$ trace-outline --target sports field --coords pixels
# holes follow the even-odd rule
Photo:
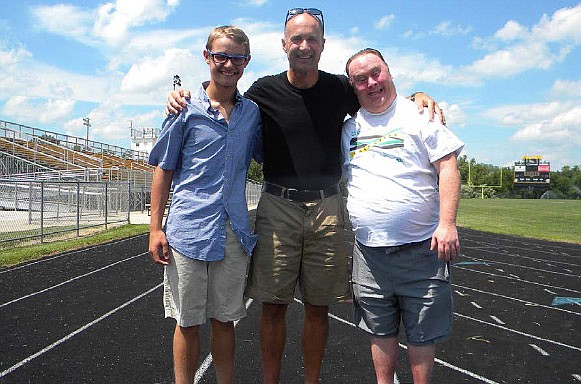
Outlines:
[[[488,232],[528,237],[547,240],[581,243],[581,200],[556,200],[540,199],[534,200],[512,199],[461,199],[458,215],[458,226]]]

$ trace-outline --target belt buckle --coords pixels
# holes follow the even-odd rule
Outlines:
[[[281,191],[281,197],[291,200],[292,200],[291,195],[291,193],[298,192],[298,190],[293,188],[283,188]]]

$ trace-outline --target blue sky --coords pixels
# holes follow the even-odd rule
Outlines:
[[[433,96],[446,111],[449,126],[466,144],[464,153],[482,163],[508,166],[525,155],[542,155],[556,171],[564,165],[581,165],[581,3],[573,1],[488,0],[484,1],[386,1],[370,0],[344,1],[330,0],[291,2],[275,0],[194,1],[176,0],[124,0],[96,1],[0,0],[0,119],[85,138],[84,116],[91,119],[90,139],[130,148],[129,127],[160,127],[164,117],[163,108],[175,74],[180,75],[184,88],[196,88],[209,74],[201,54],[209,31],[217,25],[233,24],[243,28],[250,37],[252,60],[239,84],[242,92],[258,77],[286,70],[287,62],[281,47],[282,28],[287,9],[298,6],[317,7],[324,12],[327,40],[319,68],[332,73],[343,73],[346,59],[360,48],[371,47],[381,50],[387,60],[400,95],[422,90]]]

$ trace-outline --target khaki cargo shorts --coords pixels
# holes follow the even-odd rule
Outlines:
[[[348,248],[345,241],[344,216],[344,204],[340,194],[310,202],[302,202],[290,200],[263,192],[257,210],[255,231],[259,238],[251,260],[247,291],[247,295],[261,302],[279,304],[290,304],[294,299],[295,289],[298,283],[303,301],[313,305],[324,306],[350,298]]]

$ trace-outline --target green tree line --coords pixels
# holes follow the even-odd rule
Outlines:
[[[550,187],[548,191],[529,191],[513,187],[514,177],[514,170],[512,166],[506,167],[501,167],[488,164],[479,163],[474,159],[468,159],[466,155],[461,155],[458,160],[458,163],[462,179],[462,197],[467,198],[481,197],[518,198],[542,197],[546,198],[577,199],[581,198],[581,169],[578,165],[572,166],[565,166],[559,171],[550,171]]]

